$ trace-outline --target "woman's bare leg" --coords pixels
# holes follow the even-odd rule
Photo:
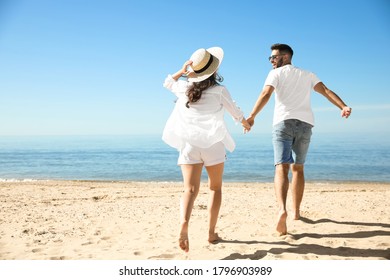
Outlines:
[[[218,234],[214,231],[217,223],[222,200],[222,183],[223,179],[224,163],[223,163],[212,166],[205,167],[208,173],[209,179],[209,185],[211,193],[208,210],[209,210],[209,235],[208,242],[212,243],[219,240]]]
[[[203,164],[188,164],[180,166],[182,171],[184,186],[184,191],[181,198],[180,207],[180,229],[179,246],[183,251],[188,252],[189,250],[189,245],[188,232],[189,222],[194,203],[195,200],[199,192],[200,183]]]

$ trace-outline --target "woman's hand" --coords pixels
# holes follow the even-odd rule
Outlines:
[[[183,65],[181,69],[174,74],[173,73],[172,77],[174,80],[178,80],[182,75],[186,75],[187,76],[191,73],[193,73],[188,70],[188,66],[192,65],[193,62],[191,60],[187,60],[189,61],[186,61]]]
[[[190,71],[188,69],[189,66],[192,65],[193,62],[191,60],[187,60],[183,65],[182,70],[181,68],[182,74],[187,75]]]

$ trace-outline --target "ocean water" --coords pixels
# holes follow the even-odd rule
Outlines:
[[[28,136],[0,137],[0,180],[45,180],[50,179],[124,181],[130,180],[145,181],[182,181],[180,169],[176,164],[178,154],[176,150],[166,145],[161,139],[161,135],[146,135],[142,136]],[[305,166],[306,181],[359,181],[390,182],[390,144],[386,137],[354,135],[354,136],[319,134],[313,133],[312,141]],[[237,145],[235,152],[227,154],[228,159],[225,165],[224,182],[272,182],[274,173],[272,144],[270,135],[253,134],[243,135],[233,135]],[[207,180],[206,172],[204,171],[203,180]]]

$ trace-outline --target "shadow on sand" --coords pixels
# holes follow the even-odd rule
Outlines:
[[[303,255],[308,254],[338,256],[344,258],[353,258],[358,257],[384,259],[390,260],[390,248],[382,249],[361,249],[343,246],[334,248],[332,247],[315,244],[292,244],[286,241],[272,242],[266,242],[253,240],[249,241],[231,240],[221,240],[220,243],[227,243],[246,244],[250,245],[255,244],[259,244],[274,245],[275,247],[268,250],[258,250],[251,254],[247,254],[233,253],[222,259],[225,260],[247,259],[256,260],[262,259],[269,254],[279,255],[285,253],[299,254]],[[375,230],[371,231],[361,231],[349,233],[339,233],[321,234],[313,233],[291,234],[294,241],[304,238],[312,238],[316,239],[327,238],[348,238],[352,239],[357,238],[368,238],[378,236],[389,236],[389,242],[390,240],[390,231],[380,230]],[[300,218],[301,221],[309,224],[330,223],[358,226],[364,226],[390,228],[390,224],[377,223],[338,221],[327,219],[313,220],[306,218]]]

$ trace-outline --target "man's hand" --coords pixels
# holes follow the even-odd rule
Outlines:
[[[254,117],[249,117],[248,116],[247,121],[250,125],[252,127],[254,124]]]
[[[347,118],[351,115],[352,110],[353,109],[347,106],[346,106],[344,107],[343,107],[341,112],[341,116]]]
[[[252,117],[248,118],[246,120],[244,118],[243,120],[242,125],[244,129],[244,133],[246,133],[250,131],[252,126],[254,125],[254,118]],[[244,123],[244,119],[245,121]]]

